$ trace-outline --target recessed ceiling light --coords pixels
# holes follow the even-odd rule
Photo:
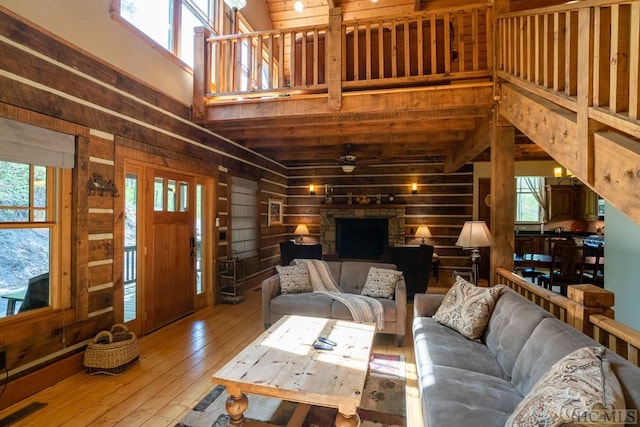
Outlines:
[[[294,9],[297,13],[301,13],[304,9],[304,6],[301,0],[296,0],[294,4]]]

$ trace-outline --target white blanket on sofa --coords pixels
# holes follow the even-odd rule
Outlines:
[[[329,297],[342,303],[349,309],[354,321],[366,323],[375,323],[377,330],[382,330],[384,326],[384,309],[381,302],[371,297],[343,292],[339,287],[332,275],[328,265],[325,261],[313,259],[296,259],[293,263],[300,264],[306,264],[308,269],[311,283],[314,292],[326,294]]]

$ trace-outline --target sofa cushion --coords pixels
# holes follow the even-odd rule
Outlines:
[[[279,275],[281,293],[286,294],[311,292],[313,291],[309,277],[308,269],[306,264],[299,264],[301,265],[283,266],[277,265],[276,269]]]
[[[511,376],[514,364],[522,348],[533,331],[538,325],[542,319],[551,317],[551,314],[506,287],[497,302],[486,328],[483,339],[492,355],[496,358],[507,376]]]
[[[512,381],[522,396],[527,395],[539,379],[559,360],[577,349],[596,345],[595,341],[556,318],[551,317],[542,320],[532,333],[520,352],[513,369],[512,376]]]
[[[462,369],[442,366],[432,366],[419,368],[419,383],[421,391],[423,417],[427,426],[454,426],[458,427],[497,426],[502,426],[522,398],[510,382],[502,378]],[[475,357],[472,353],[466,357]]]
[[[319,293],[300,293],[298,294],[281,294],[271,300],[270,307],[270,312],[275,314],[284,315],[288,314],[330,318],[331,314],[332,299],[326,295]]]
[[[392,264],[382,263],[376,263],[352,261],[344,261],[342,264],[339,282],[338,281],[340,287],[344,292],[360,294],[366,282],[370,267],[374,267],[397,270],[396,266]]]
[[[615,410],[624,411],[625,404],[620,385],[605,356],[604,347],[583,347],[562,358],[549,369],[517,407],[504,426],[509,427],[539,425],[554,427],[568,424],[575,425],[597,422],[604,423],[615,419],[610,411]],[[625,423],[607,423],[605,424],[621,426]]]
[[[502,285],[489,288],[483,288],[477,287],[463,279],[461,276],[457,276],[456,281],[447,293],[441,305],[433,317],[434,320],[457,331],[464,336],[473,340],[480,338],[489,320],[496,302],[503,289]]]
[[[422,317],[414,318],[413,327],[414,345],[416,357],[416,364],[420,370],[425,369],[432,365],[448,366],[477,372],[497,377],[505,377],[501,367],[485,345],[468,339],[457,332],[436,322],[432,318]]]
[[[361,292],[362,295],[377,298],[393,299],[397,282],[400,276],[402,276],[402,272],[395,270],[380,268],[371,266],[369,270],[365,284]]]

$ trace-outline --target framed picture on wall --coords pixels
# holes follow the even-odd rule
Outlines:
[[[268,201],[268,226],[277,225],[283,225],[283,200],[271,199],[271,197]]]

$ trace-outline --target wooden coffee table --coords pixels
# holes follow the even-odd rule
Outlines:
[[[239,426],[244,424],[244,413],[250,403],[245,393],[272,397],[299,403],[288,426],[301,425],[311,405],[338,408],[335,427],[354,427],[359,425],[360,421],[356,411],[360,403],[368,370],[375,330],[375,325],[328,319],[298,316],[284,316],[213,375],[213,383],[226,386],[229,397],[226,402],[226,409],[231,418],[230,425]],[[319,336],[328,338],[338,343],[332,351],[314,350],[313,346]],[[261,422],[250,425],[270,425]]]

